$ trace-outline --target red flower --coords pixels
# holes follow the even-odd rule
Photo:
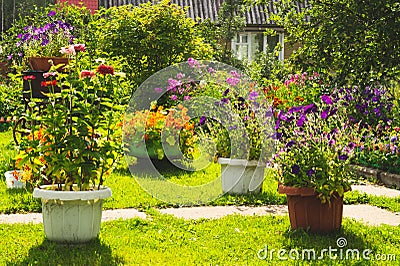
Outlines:
[[[80,74],[80,76],[82,79],[87,77],[92,78],[94,75],[95,77],[95,72],[93,71],[86,70],[82,70]]]
[[[26,75],[28,76],[24,76],[23,79],[26,80],[33,80],[37,78],[33,75]]]
[[[96,71],[101,74],[104,75],[109,74],[113,75],[114,73],[114,68],[111,66],[107,66],[103,64],[99,65]]]
[[[41,82],[41,86],[44,87],[52,86],[56,86],[57,82],[56,80],[51,80],[53,81],[45,81]]]
[[[85,44],[75,44],[74,47],[75,52],[80,51],[80,52],[84,52],[85,50]]]

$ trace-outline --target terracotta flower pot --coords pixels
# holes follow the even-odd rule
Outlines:
[[[68,58],[62,57],[29,57],[28,60],[29,64],[32,69],[32,70],[39,71],[43,71],[48,72],[51,66],[51,63],[50,65],[49,60],[52,60],[54,65],[57,65],[62,64],[67,65],[68,63]],[[63,67],[62,67],[58,70],[62,71],[63,69]]]
[[[342,221],[343,209],[343,198],[338,195],[333,195],[331,198],[330,203],[321,203],[321,200],[317,196],[313,188],[301,188],[278,185],[278,192],[287,195],[287,201],[290,221],[292,229],[302,228],[310,232],[327,233],[340,229]]]

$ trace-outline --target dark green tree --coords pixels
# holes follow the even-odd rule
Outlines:
[[[294,53],[292,59],[297,66],[303,70],[311,69],[326,73],[337,85],[350,84],[387,84],[392,81],[400,78],[400,2],[396,0],[319,0],[299,1],[308,7],[302,12],[297,11],[295,1],[291,0],[283,0],[278,4],[279,14],[270,16],[276,23],[284,27],[288,34],[287,40],[292,43],[298,42],[303,46]],[[260,0],[265,2],[270,0]]]

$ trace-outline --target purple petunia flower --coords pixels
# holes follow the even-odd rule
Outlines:
[[[398,139],[397,135],[393,137],[390,139],[390,142],[394,142],[398,140]]]
[[[293,140],[289,141],[285,146],[287,148],[289,148],[296,144],[297,143]]]
[[[322,119],[327,119],[328,118],[329,110],[330,109],[327,109],[323,110],[320,116]]]
[[[258,92],[254,91],[250,93],[249,98],[251,101],[254,101],[258,96],[259,95]]]
[[[51,11],[47,14],[48,17],[52,17],[52,16],[56,15],[56,11],[53,10]]]
[[[225,104],[229,103],[229,99],[227,98],[222,98],[221,101],[221,103]]]
[[[13,54],[11,54],[7,56],[7,60],[12,60],[13,56]]]
[[[311,176],[316,172],[312,169],[310,169],[306,171],[307,176]]]
[[[177,100],[178,97],[176,95],[172,95],[171,94],[170,99],[174,101]]]
[[[303,108],[303,113],[306,114],[317,111],[317,106],[316,108],[315,104],[311,104],[306,106]]]
[[[348,146],[351,150],[355,148],[356,146],[356,144],[352,142],[351,141],[348,145]]]
[[[296,124],[297,126],[302,127],[306,119],[306,117],[307,116],[303,115],[297,120]]]
[[[226,89],[223,94],[223,96],[226,96],[230,91],[230,89]]]
[[[205,116],[201,116],[199,121],[199,125],[204,125],[206,121],[206,117]]]
[[[329,98],[331,97],[327,95],[323,95],[322,94],[321,99],[324,103],[329,105],[333,104],[333,102],[331,98]]]
[[[185,101],[189,100],[191,97],[187,95],[185,95],[183,99]]]
[[[291,107],[288,111],[288,114],[296,113],[302,110],[303,108],[303,106],[295,106]]]
[[[340,158],[338,159],[344,161],[348,159],[348,155],[344,154],[340,155],[339,156],[338,158]]]
[[[296,164],[295,164],[291,167],[291,171],[293,175],[294,174],[297,175],[300,171],[300,166]]]

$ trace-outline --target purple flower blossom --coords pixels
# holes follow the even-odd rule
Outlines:
[[[199,121],[199,125],[204,125],[206,121],[206,117],[205,116],[201,116]]]
[[[227,98],[222,98],[221,101],[222,104],[228,104],[229,103],[229,99]]]
[[[210,67],[206,70],[211,74],[217,73],[216,72],[216,70],[214,68]]]
[[[53,10],[51,11],[47,14],[48,17],[52,17],[52,16],[56,15],[56,11]]]
[[[306,117],[307,116],[303,115],[297,120],[296,124],[297,126],[302,127],[306,119]]]
[[[231,72],[230,70],[230,75],[233,77],[238,78],[242,77],[241,76],[237,71],[232,70]]]
[[[223,96],[226,96],[230,91],[230,89],[229,88],[225,90],[223,94]]]
[[[180,82],[177,80],[170,78],[169,77],[168,81],[169,86],[167,88],[168,92],[170,90],[176,89],[178,86],[182,85],[181,82]]]
[[[316,173],[315,172],[313,169],[312,169],[310,169],[306,171],[307,176],[311,176]]]
[[[11,54],[7,56],[7,60],[12,60],[13,56],[13,54]]]
[[[226,82],[231,86],[236,86],[240,81],[240,79],[235,77],[230,77],[226,79]]]
[[[348,159],[348,155],[344,154],[340,155],[339,156],[338,158],[340,158],[338,159],[344,161]]]
[[[191,97],[187,95],[185,95],[183,99],[185,101],[189,100]]]
[[[291,140],[284,146],[287,148],[289,148],[296,144],[297,143],[293,140]]]
[[[317,108],[315,104],[311,104],[306,106],[303,108],[303,113],[306,114],[317,111]]]
[[[330,109],[326,109],[322,111],[320,117],[323,119],[327,119],[328,118],[329,110]]]
[[[397,135],[393,137],[390,139],[390,142],[394,142],[398,140],[398,139]]]
[[[300,166],[296,164],[294,164],[291,168],[291,170],[292,174],[296,174],[295,175],[299,174],[300,170]]]
[[[190,68],[194,68],[195,66],[199,65],[199,62],[196,60],[192,58],[189,58],[188,61],[187,61]]]
[[[333,104],[333,102],[331,98],[329,98],[331,97],[327,95],[323,95],[322,94],[321,99],[324,103],[329,105]]]
[[[254,91],[250,93],[249,98],[251,101],[254,101],[258,96],[259,95],[258,92]]]
[[[174,101],[178,99],[179,98],[175,95],[172,95],[171,94],[170,99]]]

